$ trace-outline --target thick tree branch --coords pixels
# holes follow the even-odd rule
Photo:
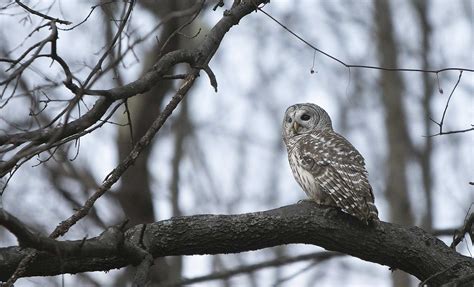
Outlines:
[[[143,233],[143,225],[138,225],[127,230],[122,248],[118,248],[114,255],[104,251],[100,256],[92,254],[58,256],[52,253],[40,252],[23,276],[42,276],[104,270],[123,267],[132,264],[138,264],[136,257],[123,250],[132,250],[134,246],[140,245],[155,258],[164,256],[206,254],[234,253],[271,247],[279,245],[299,243],[317,245],[329,250],[340,252],[372,262],[403,270],[417,277],[422,281],[429,278],[429,284],[435,286],[443,284],[468,276],[474,272],[474,259],[458,254],[438,239],[417,227],[408,227],[387,223],[381,223],[382,230],[366,226],[355,219],[333,208],[322,207],[309,203],[302,203],[262,212],[234,215],[201,215],[178,217],[147,225]],[[7,280],[27,251],[18,247],[0,248],[0,280]],[[93,238],[94,244],[104,244],[104,248],[110,246],[107,237]]]
[[[123,241],[123,234],[120,229],[121,228],[113,227],[109,228],[98,237],[93,240],[63,241],[57,241],[51,238],[40,235],[32,232],[18,219],[4,210],[0,208],[0,224],[4,226],[17,237],[19,243],[22,248],[33,248],[37,250],[45,251],[63,256],[89,256],[112,255],[116,254],[119,246]]]
[[[16,166],[21,159],[40,153],[34,147],[54,141],[58,141],[67,137],[81,132],[95,123],[103,116],[114,101],[126,99],[146,92],[161,82],[164,76],[169,74],[171,68],[180,63],[186,63],[195,68],[203,70],[208,74],[212,86],[217,90],[217,82],[213,73],[209,67],[209,62],[216,52],[226,33],[244,17],[255,10],[255,6],[267,2],[267,0],[256,0],[252,1],[243,1],[225,13],[221,20],[212,28],[197,48],[176,50],[163,55],[151,70],[138,79],[125,85],[105,90],[79,90],[68,80],[66,84],[76,95],[78,99],[85,95],[94,95],[101,96],[89,112],[77,119],[62,126],[51,128],[41,128],[36,130],[12,134],[0,135],[0,146],[5,145],[13,149],[25,144],[25,146],[10,159],[0,163],[0,177],[6,176]],[[52,58],[57,60],[63,68],[70,79],[67,65],[57,56]],[[50,40],[46,38],[45,43]]]
[[[193,71],[185,81],[184,85],[166,108],[149,131],[134,148],[127,158],[115,169],[96,192],[86,201],[85,205],[69,218],[61,223],[49,237],[55,238],[64,233],[79,220],[85,216],[98,198],[102,196],[120,177],[139,155],[141,150],[150,143],[151,139],[161,127],[192,85],[199,74],[199,70],[203,69],[210,76],[212,86],[217,90],[217,83],[214,75],[209,67],[209,62],[216,52],[226,33],[244,17],[254,10],[254,6],[267,0],[257,0],[259,1],[242,2],[225,13],[223,18],[214,26],[200,45],[191,50],[182,49],[167,53],[154,65],[152,69],[139,79],[126,85],[108,90],[98,91],[87,90],[91,94],[104,96],[96,102],[96,106],[102,103],[104,113],[110,104],[114,101],[128,98],[147,91],[151,89],[171,67],[179,63],[188,63],[193,67]],[[47,148],[54,142],[62,140],[68,132],[76,134],[82,131],[70,128],[70,122],[65,125],[47,130],[41,129],[36,131],[17,134],[13,137],[23,139],[17,142],[12,142],[10,136],[0,137],[0,145],[7,144],[17,147],[27,142],[31,141],[10,159],[0,164],[0,178],[15,168],[20,160],[40,153],[42,149],[32,149],[37,145],[41,145],[48,141]],[[12,285],[18,277],[22,277],[31,262],[37,261],[39,252],[29,250],[24,256],[23,260],[19,262],[17,269],[7,283],[8,286]],[[76,99],[80,99],[86,91],[82,89],[76,92]],[[149,266],[149,258],[141,258],[144,267]],[[80,117],[75,122],[84,125],[84,117]],[[144,272],[138,272],[141,274],[137,278],[137,282],[142,280]],[[127,14],[126,19],[130,15],[133,5],[133,1]],[[96,119],[100,120],[101,114],[95,113]],[[34,136],[37,131],[43,139]],[[44,133],[48,132],[49,136],[43,137]],[[104,58],[103,56],[96,68]],[[86,84],[91,78],[86,79]],[[124,250],[134,249],[129,247]],[[69,70],[66,65],[65,71]]]

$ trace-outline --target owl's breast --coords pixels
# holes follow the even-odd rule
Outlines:
[[[302,162],[295,150],[291,150],[293,151],[289,151],[288,157],[291,169],[294,176],[296,180],[308,197],[315,200],[319,204],[321,200],[321,193],[320,186],[315,179],[314,175],[303,167]]]

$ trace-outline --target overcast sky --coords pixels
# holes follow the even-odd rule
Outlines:
[[[304,198],[304,194],[294,180],[289,168],[281,140],[281,121],[287,106],[300,102],[313,102],[325,108],[332,117],[335,128],[353,143],[365,158],[382,220],[389,220],[388,204],[383,196],[385,148],[384,116],[376,86],[380,72],[371,70],[348,70],[336,62],[310,49],[259,11],[248,16],[228,33],[211,64],[220,88],[216,94],[203,73],[189,94],[191,118],[196,130],[186,146],[188,153],[182,164],[181,202],[184,215],[203,213],[235,213],[259,211],[293,203]],[[372,1],[277,1],[270,2],[264,9],[312,44],[349,64],[378,65],[372,19],[373,13]],[[474,199],[473,187],[467,184],[473,180],[474,163],[473,159],[474,137],[473,133],[436,137],[434,141],[434,227],[439,228],[458,227]],[[432,51],[430,55],[431,67],[435,69],[450,67],[474,68],[474,50],[472,1],[439,1],[431,1],[430,20],[433,27]],[[50,233],[58,222],[70,215],[71,210],[51,203],[62,201],[53,191],[39,167],[30,167],[37,161],[33,160],[18,171],[5,194],[3,203],[7,210]],[[334,286],[335,282],[344,286],[391,286],[389,267],[366,262],[347,256],[318,264],[280,286]],[[60,31],[58,51],[67,60],[78,77],[84,76],[99,57],[104,41],[100,11],[96,10],[85,24],[70,32]],[[117,126],[107,125],[97,132],[83,138],[76,164],[91,168],[99,183],[117,164],[116,146]],[[171,213],[167,195],[171,175],[170,162],[173,155],[172,118],[158,136],[151,165],[157,220],[168,219]],[[403,45],[398,49],[401,68],[421,68],[420,34],[410,1],[391,1],[397,38]],[[450,104],[446,120],[447,129],[465,129],[474,123],[474,74],[465,72]],[[423,115],[421,111],[421,73],[403,73],[406,86],[405,103],[408,113],[410,134],[416,145],[423,145]],[[21,15],[10,15],[13,9],[0,12],[0,39],[7,39],[0,47],[8,51],[19,45],[39,22],[37,18],[21,22]],[[50,13],[77,23],[86,17],[94,1],[56,1]],[[155,36],[134,50],[138,59],[130,53],[121,72],[127,82],[136,79],[142,71],[143,56],[156,42]],[[458,72],[439,73],[439,84],[445,93],[436,95],[432,107],[433,119],[440,119],[448,96],[458,77]],[[145,34],[156,24],[156,20],[139,6],[134,12],[129,29],[132,39]],[[5,127],[4,117],[14,121],[28,116],[29,108],[24,99],[17,99],[0,111],[0,128]],[[191,256],[185,260],[185,278],[209,273],[211,256]],[[424,207],[419,170],[412,166],[410,170],[411,197],[419,219]],[[201,36],[220,19],[223,10],[207,10],[192,29],[202,28]],[[65,238],[76,239],[85,235],[96,236],[101,230],[88,227],[87,222],[80,222]],[[101,217],[108,223],[118,222],[110,202],[101,200],[96,203]],[[34,66],[53,79],[61,79],[62,75],[57,66],[43,59]],[[244,254],[240,260],[253,263],[272,258],[273,254],[264,250]],[[270,269],[256,273],[260,286],[272,286],[275,273]],[[294,245],[285,250],[289,256],[319,250],[314,246]],[[280,271],[283,278],[306,268],[309,262],[288,265]],[[10,56],[19,55],[28,45],[50,33],[44,29],[29,39]],[[72,97],[64,87],[57,87],[48,92],[62,99]],[[18,286],[42,285],[42,278],[20,279]],[[114,83],[111,74],[102,79],[95,88],[110,88]],[[15,245],[15,239],[0,231],[2,246]],[[249,278],[237,275],[231,282],[237,286],[246,286]],[[228,268],[242,264],[232,255],[225,255]],[[97,278],[103,282],[117,270],[109,273],[97,272]],[[28,76],[32,85],[41,78],[31,72]],[[468,246],[464,244],[459,248],[465,254],[469,254]],[[66,283],[75,281],[74,276],[65,275]],[[192,286],[221,286],[210,282]],[[53,113],[59,111],[52,106],[47,112]],[[433,85],[438,86],[438,81],[433,74]],[[0,0],[0,6],[12,1]],[[93,104],[94,97],[85,101]],[[363,82],[361,90],[355,85]],[[203,170],[208,169],[207,178]]]

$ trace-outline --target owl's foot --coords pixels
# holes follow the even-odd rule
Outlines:
[[[325,205],[321,204],[323,205],[319,205],[319,208],[322,212],[323,217],[325,218],[329,218],[333,217],[337,214],[341,213],[342,211],[339,207],[331,205]]]
[[[309,199],[303,199],[298,201],[297,204],[309,203],[316,204],[317,204],[314,200],[307,198]]]
[[[380,220],[377,218],[378,219],[373,219],[369,221],[369,225],[373,226],[378,231],[385,232],[385,230]]]

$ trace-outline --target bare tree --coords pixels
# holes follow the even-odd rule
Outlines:
[[[125,272],[111,278],[118,284],[129,281],[138,286],[149,284],[176,286],[246,274],[251,284],[258,287],[257,270],[310,260],[306,267],[285,277],[277,270],[273,284],[279,285],[327,260],[347,255],[401,270],[418,278],[422,285],[439,285],[468,286],[473,280],[474,260],[457,252],[456,247],[468,233],[472,237],[472,215],[467,217],[462,227],[457,227],[451,248],[433,235],[431,187],[431,139],[427,139],[425,149],[421,155],[414,150],[408,131],[403,100],[404,83],[401,72],[420,72],[427,76],[453,70],[461,72],[449,100],[461,80],[462,73],[472,73],[470,68],[430,69],[426,57],[420,69],[399,67],[390,5],[385,1],[374,1],[374,21],[380,66],[349,64],[318,48],[279,21],[262,7],[270,1],[260,0],[236,1],[232,3],[197,1],[100,1],[89,9],[84,18],[73,23],[65,17],[49,16],[63,12],[52,3],[36,5],[16,0],[0,7],[1,12],[36,24],[19,45],[0,45],[0,102],[2,123],[0,137],[0,200],[21,191],[10,187],[25,178],[24,169],[33,163],[48,180],[48,189],[62,201],[68,216],[46,237],[52,223],[38,224],[27,211],[12,205],[8,199],[0,207],[0,223],[18,242],[18,246],[0,247],[0,280],[10,287],[21,277],[83,273],[81,281],[96,285],[101,283],[85,272],[125,268]],[[248,114],[237,143],[240,164],[234,171],[233,202],[219,203],[224,188],[214,183],[205,159],[200,156],[199,126],[207,124],[192,117],[202,112],[191,100],[199,99],[195,88],[198,78],[217,92],[217,79],[213,72],[215,56],[231,29],[251,17],[252,11],[279,25],[314,52],[312,70],[314,74],[316,53],[349,69],[378,70],[383,94],[380,99],[385,112],[388,144],[386,195],[390,205],[392,223],[383,222],[379,228],[365,225],[337,209],[307,203],[295,204],[260,212],[241,213],[235,201],[243,202],[247,179],[242,175],[248,166],[246,141],[258,142],[248,128],[254,125],[253,113]],[[408,195],[411,189],[407,177],[407,165],[415,152],[420,158],[427,204],[427,216],[421,228],[415,227],[414,213]],[[86,142],[96,158],[101,158],[99,141],[118,130],[115,143],[117,164],[100,184],[94,166],[79,162],[79,153]],[[89,37],[88,31],[82,34],[87,40],[100,42],[98,51],[85,61],[71,57],[62,40],[84,28],[96,17],[101,24],[100,39]],[[276,65],[271,72],[259,71],[262,81],[248,95],[249,103],[259,107],[275,124],[272,129],[279,126],[279,109],[270,98],[254,100],[255,94],[271,92],[274,74],[281,73],[281,66]],[[217,206],[234,215],[187,215],[183,206],[191,201],[183,197],[186,187],[182,182],[191,173],[197,173],[192,195],[200,202],[215,200]],[[183,278],[183,256],[208,254],[215,255],[213,274],[194,278]],[[271,151],[269,175],[263,186],[274,191],[281,189],[277,182],[280,171],[277,167],[282,157],[279,137],[262,144]],[[159,157],[169,156],[169,182],[157,182],[153,178],[154,153],[159,143],[171,139],[172,152],[159,150]],[[232,269],[221,254],[258,250],[276,246],[270,253],[271,258],[252,265],[243,254],[237,257],[238,267]],[[285,245],[294,243],[314,245],[336,252],[321,251],[290,257]],[[423,49],[429,50],[429,29],[424,2],[415,6],[419,14],[424,34]],[[219,12],[222,6],[227,8],[211,29],[199,28],[208,25],[200,23],[203,14]],[[424,114],[429,117],[432,87],[425,77]],[[143,30],[135,15],[150,15],[157,24],[148,30]],[[143,62],[137,79],[128,79],[131,62]],[[277,193],[260,197],[269,205],[279,205]],[[397,286],[407,286],[410,282],[404,272],[394,281]],[[165,199],[171,211],[162,210],[156,202]],[[444,112],[439,135],[473,130],[443,131]],[[70,229],[88,223],[81,234]],[[185,165],[192,159],[196,168],[190,172]],[[87,142],[92,134],[99,135],[94,143]],[[212,183],[200,188],[198,183],[204,180]],[[259,57],[260,68],[268,63]],[[224,168],[226,158],[219,158]],[[454,229],[439,234],[453,234]],[[425,131],[430,132],[426,118]],[[221,58],[220,65],[228,65]]]

